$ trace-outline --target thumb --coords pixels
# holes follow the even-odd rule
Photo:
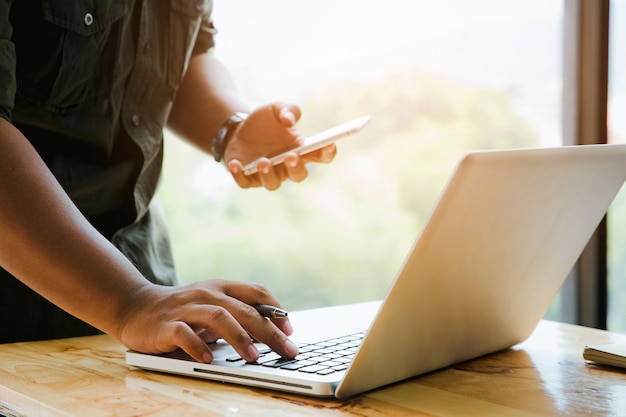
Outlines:
[[[293,127],[301,117],[301,112],[300,107],[294,104],[274,103],[274,113],[281,124],[287,127]]]

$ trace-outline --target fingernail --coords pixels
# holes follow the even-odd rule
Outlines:
[[[270,167],[266,166],[261,169],[261,173],[265,174],[269,174],[270,171]]]
[[[213,360],[212,355],[210,352],[204,352],[202,356],[202,358],[205,363],[209,363]]]
[[[284,118],[288,119],[292,124],[295,124],[296,122],[296,118],[294,113],[288,110],[284,110],[282,113]]]
[[[288,165],[293,168],[297,166],[297,162],[295,161],[289,161]]]
[[[256,347],[252,344],[250,344],[247,349],[248,356],[247,360],[250,362],[252,362],[256,361],[259,357],[259,353]]]
[[[293,328],[290,322],[288,321],[286,321],[283,325],[283,332],[284,330],[285,334],[290,335],[293,333]]]
[[[298,355],[299,351],[298,347],[291,341],[287,340],[284,346],[285,352],[290,358],[294,358]]]

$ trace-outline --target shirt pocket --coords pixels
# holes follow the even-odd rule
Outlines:
[[[124,34],[121,27],[115,23],[129,12],[128,0],[94,0],[79,2],[68,2],[64,0],[42,0],[43,19],[52,29],[47,33],[56,36],[56,47],[51,49],[52,56],[48,57],[49,62],[56,62],[57,71],[44,107],[51,111],[62,113],[74,110],[107,98],[117,74],[116,67],[121,39]]]
[[[180,84],[186,71],[200,27],[203,15],[210,14],[212,7],[212,0],[171,0],[171,6],[172,12],[170,16],[169,58],[167,78],[168,84],[176,90]]]

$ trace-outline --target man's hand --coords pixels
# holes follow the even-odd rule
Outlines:
[[[289,179],[295,182],[303,181],[308,175],[305,164],[311,162],[330,163],[336,154],[336,148],[333,144],[305,155],[299,156],[295,153],[288,154],[283,163],[273,167],[267,158],[262,158],[257,164],[258,172],[247,177],[243,172],[243,166],[261,157],[270,156],[301,145],[301,136],[294,126],[300,118],[301,113],[298,106],[282,103],[273,103],[258,108],[243,122],[227,145],[225,156],[229,170],[240,187],[245,188],[262,186],[269,190],[278,189],[284,180]]]
[[[148,353],[165,353],[181,348],[196,360],[208,363],[214,358],[207,344],[222,338],[232,346],[245,361],[256,361],[260,354],[252,342],[252,338],[266,344],[283,357],[292,358],[298,354],[298,348],[286,337],[292,333],[292,328],[288,318],[265,319],[252,305],[267,304],[281,307],[277,300],[264,286],[223,280],[210,280],[182,287],[165,287],[148,284],[133,295],[134,301],[126,315],[120,338],[121,342],[128,348]]]

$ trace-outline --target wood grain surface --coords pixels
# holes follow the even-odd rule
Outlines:
[[[128,416],[352,416],[626,416],[626,371],[585,364],[581,353],[586,344],[613,343],[626,343],[626,336],[567,324],[542,321],[531,337],[525,342],[512,348],[342,401],[317,399],[266,390],[244,387],[151,372],[130,368],[124,362],[125,348],[109,336],[100,336],[0,345],[0,415],[13,417]]]

